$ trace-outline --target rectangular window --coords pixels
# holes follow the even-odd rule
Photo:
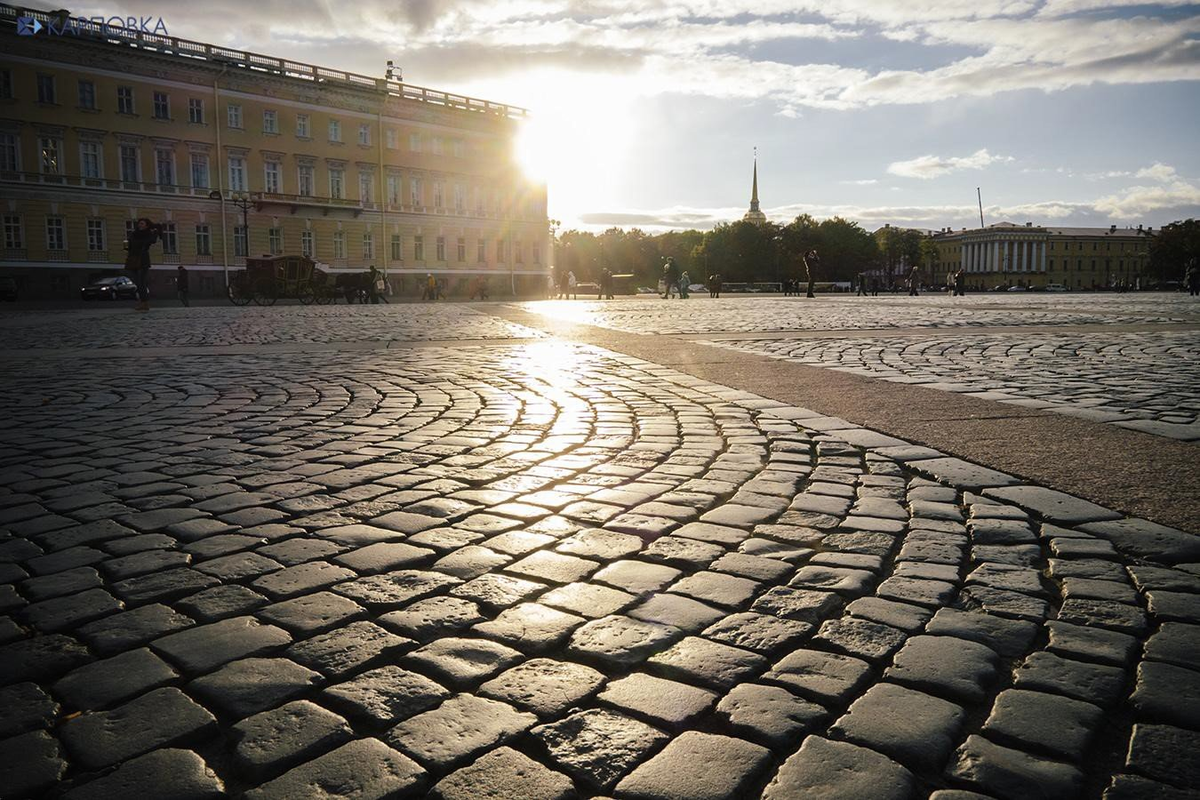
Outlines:
[[[486,240],[481,238],[477,240],[477,262],[482,263],[480,264],[486,263]]]
[[[227,127],[240,130],[243,126],[242,121],[242,108],[240,104],[227,104]]]
[[[334,199],[340,199],[344,198],[344,170],[340,169],[330,169],[329,174],[329,185],[330,197]]]
[[[132,86],[117,86],[117,107],[118,113],[131,115],[135,113],[134,108],[134,98]]]
[[[46,245],[48,250],[66,250],[65,227],[65,223],[63,217],[47,217],[46,222]]]
[[[102,150],[99,142],[83,141],[80,145],[80,173],[82,177],[97,179],[102,178]]]
[[[386,147],[389,149],[396,149],[398,146],[398,138],[396,129],[388,128],[385,135]]]
[[[62,150],[62,141],[53,137],[40,137],[39,142],[41,169],[42,174],[53,175],[63,175]]]
[[[496,259],[497,263],[505,263],[506,260],[505,255],[505,243],[503,239],[498,239],[496,242]]]
[[[282,254],[283,250],[281,229],[276,227],[268,228],[268,234],[269,252],[273,255]]]
[[[4,245],[6,249],[20,249],[24,247],[22,219],[19,215],[12,214],[4,215],[3,221],[4,225]]]
[[[278,119],[276,110],[263,110],[263,132],[269,134],[274,134],[278,133]]]
[[[369,260],[374,258],[374,238],[373,233],[368,231],[363,233],[362,244],[363,260]]]
[[[198,188],[209,188],[209,159],[207,154],[201,153],[192,153],[190,156],[191,178],[192,186]]]
[[[13,99],[13,89],[12,74],[10,70],[6,69],[0,69],[0,99]]]
[[[436,260],[441,262],[446,260],[446,255],[445,238],[440,236],[436,238]]]
[[[465,158],[465,143],[459,139],[455,139],[453,142],[453,155],[457,158]]]
[[[341,136],[340,121],[336,119],[330,119],[328,123],[328,139],[332,142],[341,142]]]
[[[95,84],[91,81],[80,80],[78,83],[78,95],[79,107],[85,109],[94,110],[96,106]]]
[[[370,145],[370,126],[367,124],[360,124],[358,131],[358,143],[361,145]]]
[[[333,257],[336,259],[342,259],[346,257],[345,236],[345,231],[334,231],[332,240],[333,250]]]
[[[296,118],[296,137],[308,139],[310,135],[309,115],[305,114],[298,114]]]
[[[19,143],[16,134],[8,133],[0,133],[0,171],[11,172],[19,171]]]
[[[360,202],[365,203],[374,203],[374,177],[372,173],[366,172],[360,172],[359,177]]]
[[[424,261],[424,251],[423,236],[414,236],[414,259],[417,261]]]
[[[161,224],[161,243],[163,253],[170,254],[178,254],[178,243],[176,223],[170,222]]]
[[[197,224],[195,230],[196,254],[202,256],[206,256],[211,255],[211,239],[210,226],[207,224]]]
[[[169,97],[167,93],[163,92],[153,92],[153,118],[165,120],[170,119],[169,106]]]
[[[161,186],[171,186],[175,184],[174,165],[174,152],[167,150],[159,149],[155,151],[156,173],[156,182]]]
[[[534,265],[540,265],[540,256],[541,248],[535,244],[531,249],[532,251],[532,260]]]
[[[314,167],[311,165],[302,165],[298,166],[298,194],[302,196],[313,196],[315,183],[314,174]]]
[[[410,204],[414,206],[422,206],[421,196],[422,194],[420,180],[416,178],[412,178],[410,181]]]
[[[418,153],[422,152],[421,139],[420,134],[412,133],[409,138],[409,148],[411,152]]]
[[[441,208],[444,206],[443,185],[441,181],[435,181],[433,185],[433,204],[435,208]]]
[[[268,193],[277,194],[282,193],[282,171],[280,162],[266,162],[264,165],[264,191]]]
[[[402,178],[394,175],[387,176],[387,200],[390,205],[396,206],[401,204],[401,190]]]
[[[204,100],[196,98],[189,98],[188,104],[189,122],[195,124],[204,124]]]
[[[513,250],[515,263],[519,264],[523,263],[523,248],[520,240],[515,240]]]
[[[102,219],[93,219],[87,219],[86,225],[87,243],[88,250],[92,252],[106,251],[106,242],[105,221]]]
[[[301,247],[302,255],[308,258],[313,258],[315,251],[315,244],[313,231],[306,230],[301,233]]]
[[[460,236],[457,240],[457,260],[460,262],[466,262],[466,239]]]
[[[120,179],[128,183],[135,183],[140,181],[140,160],[137,145],[121,144],[119,148]]]
[[[390,256],[392,261],[403,261],[402,239],[400,234],[392,234],[390,238]]]
[[[55,78],[51,75],[38,73],[37,78],[37,99],[39,103],[53,104],[56,103],[56,93]]]
[[[239,225],[234,227],[233,231],[234,237],[234,255],[240,257],[244,257],[248,254],[246,228]]]
[[[474,191],[475,197],[475,201],[476,213],[481,215],[484,214],[486,210],[485,205],[485,192],[478,187],[476,187]]]
[[[245,158],[241,156],[229,156],[229,185],[230,191],[247,191],[246,176],[246,165]]]
[[[432,153],[435,155],[443,155],[443,141],[442,137],[436,136],[432,137],[431,144]]]
[[[454,184],[453,188],[454,196],[454,207],[456,211],[461,212],[464,210],[464,193],[462,185],[458,184]]]

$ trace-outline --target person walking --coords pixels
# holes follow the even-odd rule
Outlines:
[[[909,296],[918,296],[918,288],[919,280],[918,269],[915,265],[910,271],[908,277]]]
[[[436,301],[438,289],[436,281],[431,273],[427,274],[422,300],[425,301]]]
[[[954,289],[953,296],[965,296],[965,274],[961,268],[954,275]]]
[[[386,282],[381,273],[375,265],[371,265],[368,276],[369,296],[371,304],[378,304],[381,300],[385,304],[390,304],[384,293],[386,286]]]
[[[134,228],[126,242],[127,254],[124,268],[130,272],[137,289],[138,304],[134,307],[134,311],[145,312],[149,310],[148,300],[149,296],[148,285],[148,278],[151,267],[149,248],[160,239],[161,228],[145,217],[138,219]]]
[[[668,256],[664,265],[665,299],[669,299],[673,292],[678,290],[680,271],[673,257]]]
[[[1189,292],[1189,296],[1200,296],[1200,269],[1197,265],[1197,259],[1194,257],[1189,260],[1187,269],[1185,273],[1185,284]]]
[[[723,279],[719,272],[714,275],[715,299],[719,299],[721,292],[723,284]]]
[[[189,278],[188,273],[184,266],[180,264],[177,269],[175,281],[178,298],[184,307],[190,307],[189,296]]]
[[[807,285],[806,298],[815,298],[814,287],[816,278],[820,270],[820,259],[816,249],[812,248],[803,256],[803,262],[806,270],[807,280]]]
[[[689,291],[690,277],[687,271],[683,270],[681,273],[679,281],[679,291],[681,299],[688,299],[689,295]]]
[[[566,280],[566,284],[570,298],[571,299],[577,299],[577,287],[578,283],[575,275],[573,271],[568,271]]]
[[[611,270],[606,269],[604,272],[604,285],[605,299],[611,300],[615,299],[614,292],[614,276]]]

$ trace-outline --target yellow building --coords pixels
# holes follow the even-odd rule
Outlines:
[[[165,225],[164,241],[151,249],[153,294],[170,291],[176,264],[188,266],[194,294],[222,293],[227,272],[243,266],[246,254],[304,254],[330,270],[364,270],[374,265],[390,274],[393,286],[409,294],[428,272],[447,279],[452,293],[480,274],[492,277],[493,291],[542,288],[549,259],[545,186],[528,182],[514,162],[512,145],[525,109],[287,60],[159,35],[119,31],[0,4],[0,201],[4,236],[0,274],[17,278],[24,297],[73,297],[90,278],[119,270],[124,262],[123,239],[135,219],[143,216]],[[16,18],[33,14],[45,27],[35,35],[17,35]]]
[[[1007,286],[1042,288],[1054,284],[1072,290],[1106,289],[1123,284],[1136,287],[1144,280],[1149,261],[1150,228],[1080,227],[1019,225],[1003,222],[984,228],[955,231],[947,229],[932,234],[939,255],[933,274],[938,282],[962,268],[965,273],[967,287],[978,291]]]

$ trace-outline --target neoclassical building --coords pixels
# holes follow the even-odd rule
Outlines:
[[[17,34],[16,17],[30,15],[51,23],[56,16],[0,4],[0,208],[4,232],[0,274],[17,278],[24,296],[74,297],[86,281],[122,268],[125,231],[141,216],[164,224],[164,241],[153,249],[152,291],[168,288],[177,263],[190,268],[194,293],[223,292],[226,272],[243,266],[247,254],[304,254],[331,270],[362,270],[374,265],[412,286],[428,272],[449,279],[451,290],[478,275],[493,276],[494,289],[543,285],[548,255],[546,189],[526,179],[513,159],[513,141],[527,112],[520,108],[318,66],[171,37],[131,32],[118,35],[76,23],[65,33]]]
[[[932,235],[938,250],[938,261],[934,266],[934,280],[942,280],[949,274],[963,268],[969,288],[984,289],[1005,286],[1040,287],[1056,283],[1072,290],[1108,288],[1124,282],[1134,285],[1144,276],[1149,260],[1150,228],[1078,227],[1018,225],[1008,221],[982,228],[938,231]]]

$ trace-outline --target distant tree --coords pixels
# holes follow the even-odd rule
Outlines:
[[[1162,227],[1158,233],[1152,235],[1149,241],[1149,274],[1157,280],[1181,280],[1189,260],[1193,258],[1200,259],[1200,220],[1188,219],[1171,223]]]
[[[857,274],[878,263],[879,251],[876,239],[855,222],[839,217],[834,217],[820,222],[819,250],[821,257],[821,267],[824,274],[823,280],[842,281],[852,280]]]

